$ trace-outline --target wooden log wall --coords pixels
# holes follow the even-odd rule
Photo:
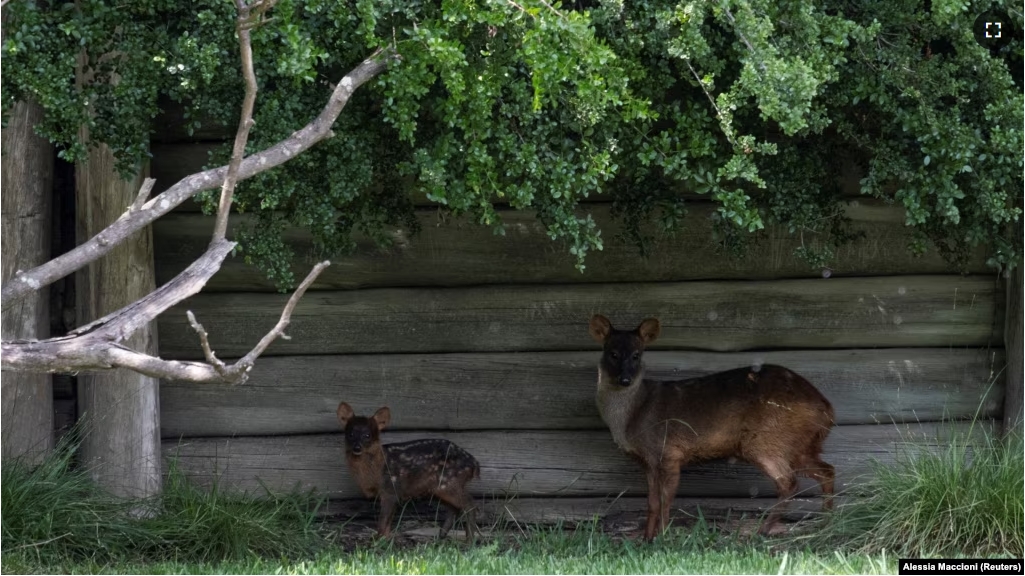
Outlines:
[[[606,249],[592,255],[582,276],[561,246],[551,243],[530,213],[504,212],[508,233],[503,238],[471,223],[439,218],[437,207],[418,199],[422,234],[410,238],[396,231],[391,249],[361,243],[354,255],[336,258],[293,313],[288,339],[272,344],[244,387],[161,383],[163,454],[198,482],[254,491],[317,488],[348,514],[365,508],[344,466],[342,440],[334,412],[339,401],[347,400],[362,414],[388,404],[394,417],[385,442],[431,437],[448,437],[474,453],[483,467],[474,493],[486,501],[485,510],[514,521],[588,520],[595,514],[640,514],[645,481],[637,465],[618,452],[593,405],[599,348],[587,335],[587,320],[596,311],[609,316],[618,327],[631,327],[647,315],[660,317],[664,333],[646,358],[650,377],[684,378],[740,366],[779,362],[807,376],[835,404],[839,424],[827,440],[825,459],[836,466],[840,488],[856,487],[877,462],[892,462],[908,445],[943,446],[956,433],[981,433],[1004,415],[1004,286],[977,255],[962,277],[933,253],[917,259],[905,252],[909,236],[901,209],[852,197],[847,212],[866,237],[841,250],[828,278],[792,257],[799,242],[780,230],[771,230],[740,260],[719,254],[710,240],[711,204],[691,201],[686,230],[674,238],[661,240],[652,257],[643,260],[632,246],[617,242],[608,204],[598,201],[583,206],[603,228]],[[244,355],[275,322],[287,297],[240,259],[229,259],[203,292],[160,317],[160,354],[166,358],[202,359],[202,352],[184,313],[191,309],[210,334],[212,347],[222,359]],[[748,464],[715,462],[684,469],[677,506],[690,510],[756,512],[774,504],[772,484]],[[170,279],[202,252],[214,223],[190,205],[157,222],[154,228],[157,283]],[[151,169],[159,190],[201,166],[212,143],[183,143],[168,135],[156,149]],[[288,238],[301,251],[310,245],[309,236],[296,229]],[[814,498],[795,505],[797,515],[818,507]],[[298,258],[293,269],[301,278],[313,262]],[[819,494],[809,482],[802,497]]]

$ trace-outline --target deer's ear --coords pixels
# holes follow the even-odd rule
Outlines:
[[[347,423],[354,415],[354,411],[350,405],[345,402],[341,402],[338,406],[336,413],[339,421],[344,428]]]
[[[647,346],[659,337],[661,329],[659,320],[655,318],[649,318],[642,321],[636,330],[638,334]]]
[[[386,406],[382,407],[375,412],[372,418],[377,424],[379,430],[383,430],[389,423],[391,417],[389,408]]]
[[[596,314],[591,319],[589,323],[589,333],[594,340],[603,344],[608,338],[612,330],[612,326],[609,320],[602,315]]]

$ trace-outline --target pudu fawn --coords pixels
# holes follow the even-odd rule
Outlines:
[[[390,533],[392,516],[398,503],[415,498],[433,496],[440,500],[449,511],[438,536],[444,538],[461,512],[465,514],[468,543],[480,532],[475,521],[475,504],[466,486],[473,478],[479,478],[479,464],[472,455],[457,445],[445,439],[427,439],[381,445],[380,433],[390,422],[390,411],[388,407],[382,407],[370,417],[356,416],[351,406],[343,401],[337,408],[337,416],[344,429],[347,463],[351,474],[366,497],[380,499],[380,514],[378,520],[378,533],[383,537]]]
[[[644,380],[642,359],[645,348],[658,338],[661,328],[658,319],[646,319],[634,330],[615,330],[605,316],[595,315],[590,321],[589,332],[603,347],[597,390],[597,406],[619,447],[640,461],[646,473],[648,486],[648,508],[645,538],[651,540],[668,525],[670,507],[678,486],[681,466],[698,461],[723,458],[738,458],[754,464],[775,482],[779,500],[758,532],[768,534],[779,520],[797,485],[796,473],[818,480],[824,495],[824,509],[831,509],[835,468],[820,459],[823,444],[834,423],[834,411],[828,400],[807,380],[787,368],[774,365],[737,369],[679,381]]]

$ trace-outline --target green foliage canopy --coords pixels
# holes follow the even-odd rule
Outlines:
[[[653,219],[666,234],[685,224],[683,190],[705,194],[719,204],[716,232],[724,245],[738,247],[768,224],[782,224],[792,233],[823,232],[830,242],[801,253],[813,266],[827,266],[834,245],[853,237],[841,210],[839,187],[842,158],[862,167],[861,193],[904,205],[918,252],[933,246],[952,262],[963,263],[975,246],[987,245],[993,267],[1005,267],[1018,257],[1006,231],[1018,219],[1023,161],[1022,44],[1020,38],[996,52],[980,46],[972,36],[972,22],[992,4],[966,1],[717,0],[627,2],[618,0],[564,4],[539,1],[281,0],[252,38],[260,89],[249,151],[262,150],[313,118],[325,103],[330,84],[378,48],[392,49],[402,58],[352,99],[334,127],[335,135],[284,166],[243,182],[236,195],[238,209],[257,214],[256,223],[238,232],[246,256],[287,287],[292,254],[280,235],[289,224],[310,230],[317,250],[330,256],[351,249],[357,232],[387,243],[392,226],[417,227],[408,193],[416,189],[455,213],[467,213],[501,233],[501,216],[494,203],[535,210],[553,240],[564,241],[583,269],[585,254],[602,246],[601,230],[574,209],[581,199],[598,192],[609,194],[629,233],[643,248]],[[231,2],[209,0],[142,0],[121,4],[92,0],[63,4],[22,0],[6,5],[3,56],[3,105],[33,97],[48,113],[38,131],[61,147],[61,156],[75,162],[87,150],[80,129],[110,146],[127,173],[147,157],[149,135],[162,97],[184,103],[190,128],[199,128],[199,117],[235,126],[243,92]],[[76,83],[75,67],[85,53],[89,82]],[[1002,4],[1021,30],[1021,6]],[[226,163],[227,146],[210,161]]]

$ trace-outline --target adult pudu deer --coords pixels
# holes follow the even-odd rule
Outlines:
[[[380,514],[378,520],[378,534],[386,537],[390,532],[392,516],[398,503],[414,498],[435,496],[449,511],[438,535],[444,539],[460,513],[465,514],[468,541],[472,541],[479,530],[475,521],[475,504],[466,486],[473,478],[479,478],[479,464],[473,456],[457,445],[445,439],[427,439],[381,445],[380,433],[390,422],[390,411],[388,407],[382,407],[370,417],[356,416],[351,406],[343,401],[337,408],[337,416],[344,429],[347,463],[351,474],[366,497],[380,499]]]
[[[824,495],[824,510],[832,507],[834,468],[820,459],[823,443],[834,423],[834,410],[826,398],[803,377],[781,366],[764,365],[759,368],[741,368],[680,381],[644,380],[643,355],[645,348],[658,338],[661,328],[658,319],[646,319],[634,330],[616,330],[605,316],[595,315],[590,321],[589,332],[603,347],[597,390],[597,405],[618,446],[641,462],[648,480],[648,508],[645,538],[651,540],[668,526],[669,510],[678,486],[681,466],[698,461],[723,458],[739,458],[754,464],[775,482],[779,499],[759,531],[767,535],[779,520],[787,502],[797,488],[796,473],[818,480]]]

